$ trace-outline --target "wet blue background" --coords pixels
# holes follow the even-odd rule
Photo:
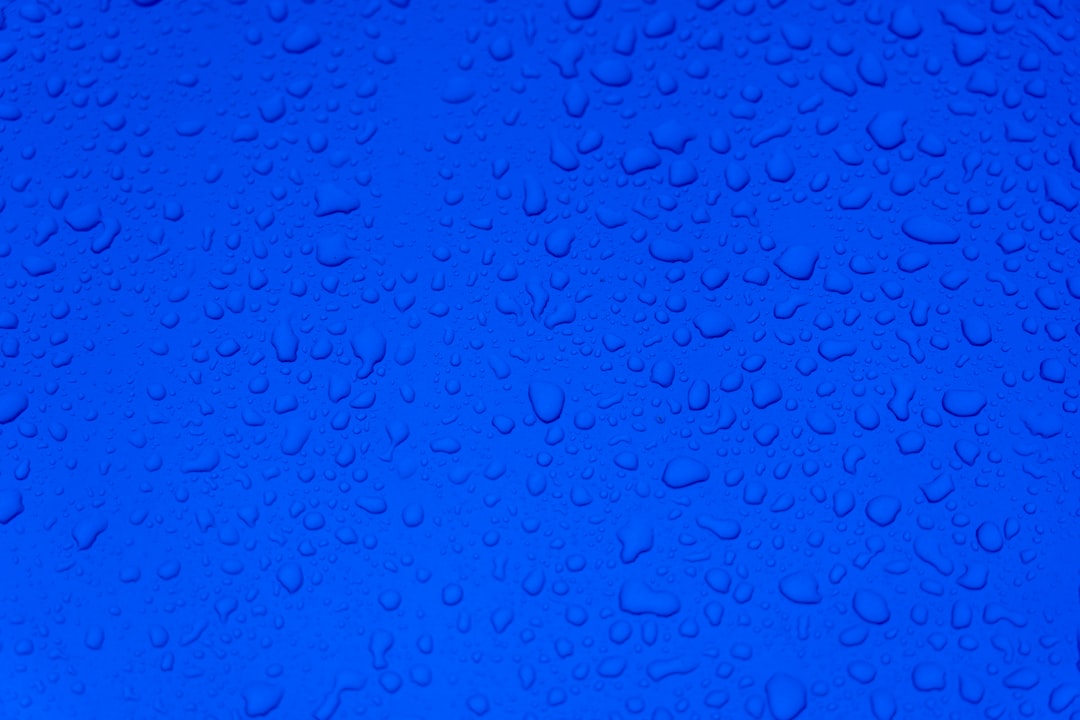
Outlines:
[[[943,4],[837,0],[551,0],[520,2],[372,0],[41,0],[6,4],[0,60],[0,718],[912,718],[1078,718],[1078,377],[1080,274],[1079,6],[1064,0],[994,0]]]

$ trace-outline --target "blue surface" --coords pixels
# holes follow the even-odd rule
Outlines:
[[[37,0],[5,5],[0,56],[0,718],[621,718],[1079,718],[1080,332],[1080,112],[1077,88],[1080,6],[1070,0],[992,0],[943,4],[837,0],[546,0],[528,3],[385,0]]]

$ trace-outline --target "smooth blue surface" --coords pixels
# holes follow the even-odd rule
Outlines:
[[[545,0],[534,2],[368,0],[40,0],[5,4],[0,54],[0,718],[650,718],[1080,718],[1080,520],[1080,215],[1079,6],[1070,0],[992,0],[941,4],[838,0]]]

